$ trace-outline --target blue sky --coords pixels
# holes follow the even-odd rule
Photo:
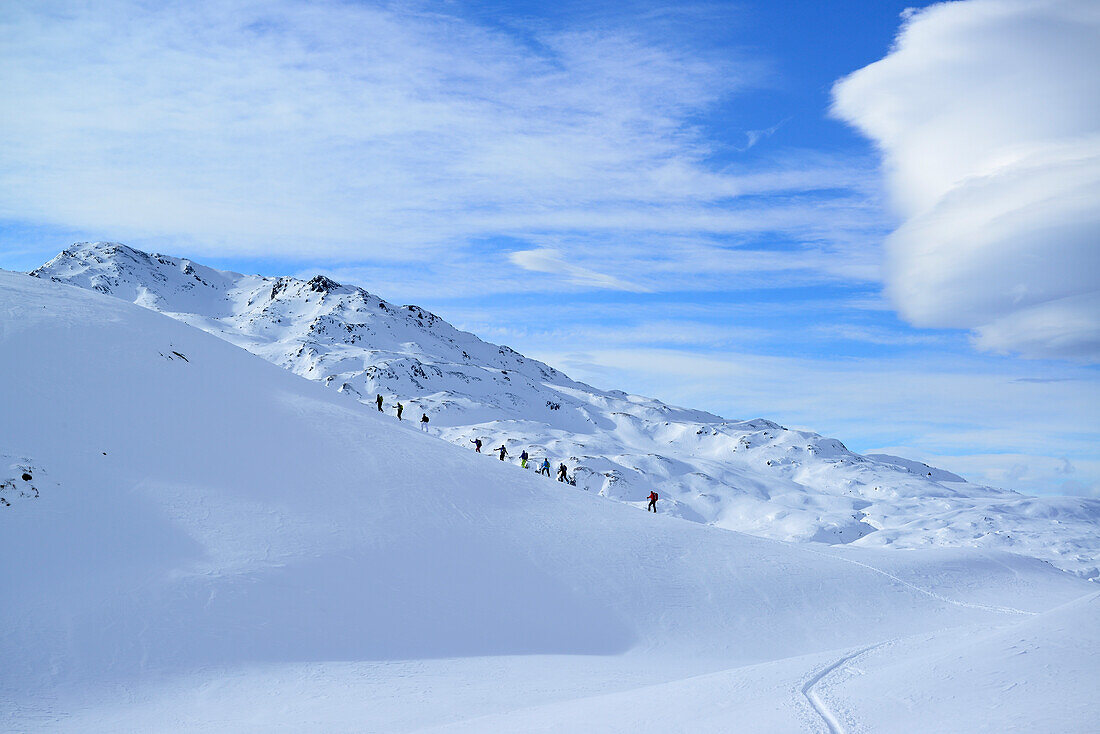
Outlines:
[[[742,418],[762,416],[836,436],[858,451],[887,451],[933,462],[974,480],[1040,493],[1100,494],[1096,222],[1098,109],[1094,69],[1096,13],[1079,1],[968,0],[910,12],[913,2],[602,3],[195,3],[184,6],[117,0],[85,9],[47,2],[12,3],[0,11],[0,90],[11,103],[0,113],[0,268],[32,269],[74,240],[116,240],[234,270],[274,275],[325,272],[394,300],[419,303],[464,328],[560,366],[575,378]]]

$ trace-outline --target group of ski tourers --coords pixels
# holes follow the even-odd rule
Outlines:
[[[564,463],[560,463],[557,470],[557,481],[576,487],[576,476],[568,476],[568,468]],[[548,458],[544,458],[536,473],[551,477],[551,465]],[[651,491],[647,498],[648,502],[647,510],[656,513],[656,503],[659,497],[655,491]],[[520,453],[520,466],[526,470],[531,457],[526,449]],[[503,444],[492,451],[498,452],[500,461],[505,461],[508,454],[507,447]],[[399,401],[395,405],[397,420],[403,420],[404,405]],[[381,394],[376,395],[376,404],[379,412],[384,412],[384,400]],[[477,453],[481,453],[483,442],[479,437],[471,440]],[[423,413],[420,421],[421,429],[426,432],[429,421],[427,414]]]
[[[397,420],[403,420],[404,405],[399,401],[395,405]],[[426,413],[422,413],[422,416],[419,422],[422,430],[427,432],[428,428],[429,419]],[[377,410],[380,412],[384,412],[384,402],[382,394],[376,394],[376,400]]]
[[[571,478],[568,474],[568,467],[562,462],[557,469],[557,481],[576,487],[576,479],[574,474]],[[544,458],[536,473],[551,477],[551,465],[548,458]],[[520,467],[527,469],[531,458],[526,448],[520,454]],[[500,461],[505,461],[509,453],[504,444],[492,450],[498,453]],[[475,453],[480,453],[484,443],[479,437],[469,441],[474,445]]]

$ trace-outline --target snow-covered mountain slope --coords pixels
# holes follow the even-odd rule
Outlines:
[[[947,713],[964,697],[990,730],[1010,730],[1019,705],[1043,715],[1050,731],[1083,731],[1100,717],[1094,691],[1100,680],[1096,666],[1049,667],[1070,629],[1078,660],[1100,656],[1100,617],[1092,613],[1094,586],[1032,558],[978,549],[887,550],[784,543],[662,516],[567,487],[429,436],[184,324],[101,294],[0,271],[0,353],[7,355],[0,384],[0,465],[26,493],[0,509],[0,600],[0,729],[13,731],[404,732],[456,727],[474,731],[836,731],[835,720],[860,722],[868,689],[875,695],[868,716],[879,717],[888,701],[920,703],[892,722],[901,731],[971,731],[972,716],[955,727]],[[918,654],[925,638],[958,675],[949,701],[924,698],[938,683],[930,678],[896,681],[908,670],[933,678],[941,668]],[[871,678],[849,696],[844,687],[871,648],[882,651]],[[1017,639],[1042,655],[1011,655]],[[1014,708],[998,705],[1013,684]],[[1070,613],[1047,614],[1078,599]]]
[[[762,419],[735,421],[617,391],[604,391],[574,381],[554,368],[456,329],[438,317],[415,306],[398,307],[364,291],[318,276],[308,281],[245,275],[211,269],[184,259],[147,254],[116,243],[80,243],[64,251],[32,274],[130,300],[222,337],[304,377],[315,379],[370,405],[381,392],[390,411],[398,399],[405,403],[405,417],[415,422],[426,411],[434,434],[465,447],[479,437],[488,449],[505,444],[514,463],[523,449],[531,452],[530,472],[546,457],[554,469],[564,461],[582,489],[638,505],[653,489],[661,495],[660,511],[690,520],[776,539],[902,548],[968,546],[1004,549],[1042,559],[1087,578],[1100,578],[1100,501],[1081,498],[1037,498],[967,483],[952,473],[893,456],[860,456],[847,450],[841,442]]]

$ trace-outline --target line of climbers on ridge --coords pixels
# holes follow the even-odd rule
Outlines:
[[[576,487],[576,478],[575,473],[571,478],[568,474],[568,468],[565,463],[560,463],[556,473],[558,481]],[[551,477],[551,466],[548,458],[544,458],[536,473]],[[648,502],[647,510],[656,513],[656,503],[659,497],[655,491],[651,491],[647,498]],[[520,455],[520,466],[526,470],[531,457],[525,448]],[[507,447],[503,444],[492,451],[499,452],[499,461],[505,461],[508,454]],[[396,415],[398,420],[402,420],[404,406],[399,400],[396,404]],[[377,411],[383,412],[384,400],[382,394],[376,394]],[[479,437],[471,440],[474,445],[476,453],[481,453],[483,443]],[[427,414],[423,412],[420,421],[421,428],[426,432],[429,421]]]
[[[399,401],[395,404],[397,420],[403,420],[404,405]],[[427,432],[428,428],[429,419],[426,413],[422,413],[422,416],[419,422],[423,431]],[[383,406],[384,404],[383,396],[377,393],[376,398],[377,411],[384,412]]]
[[[557,481],[576,487],[576,476],[568,476],[568,468],[565,463],[560,463],[557,470]],[[535,473],[550,477],[552,472],[549,458],[544,458]],[[531,457],[525,448],[520,455],[520,467],[527,470]],[[500,461],[505,461],[509,453],[506,447],[503,443],[502,445],[492,450],[498,453]],[[474,446],[475,453],[480,453],[484,443],[479,437],[470,441]]]

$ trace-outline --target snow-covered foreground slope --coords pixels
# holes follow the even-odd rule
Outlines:
[[[898,551],[788,544],[658,515],[544,479],[421,433],[191,327],[114,298],[0,271],[0,349],[7,357],[0,382],[0,467],[12,501],[1,508],[0,728],[16,731],[423,731],[836,731],[888,715],[895,731],[973,731],[974,715],[951,719],[962,697],[992,730],[1009,730],[1023,711],[1052,731],[1086,731],[1100,716],[1094,692],[1100,643],[1093,585],[1036,560],[991,550],[957,549]],[[952,701],[942,698],[941,669],[953,671]],[[1012,685],[1013,707],[997,705]],[[1077,658],[1058,657],[1071,641]],[[1023,643],[1031,655],[1011,655]]]
[[[858,456],[838,441],[764,420],[728,421],[704,412],[673,407],[652,399],[593,388],[505,347],[486,343],[415,306],[398,307],[360,289],[341,285],[321,276],[306,281],[217,271],[183,259],[144,253],[116,243],[83,243],[67,249],[33,274],[133,301],[220,336],[302,376],[314,379],[369,404],[382,392],[389,412],[399,398],[406,403],[406,417],[416,421],[426,410],[434,433],[463,447],[480,437],[488,448],[506,444],[514,463],[524,448],[533,454],[530,471],[546,456],[554,467],[566,462],[582,489],[640,506],[651,489],[662,495],[661,511],[682,518],[775,539],[901,548],[965,546],[1002,549],[1043,559],[1086,578],[1100,579],[1100,500],[1080,498],[1038,498],[966,483],[955,474],[894,456]]]

